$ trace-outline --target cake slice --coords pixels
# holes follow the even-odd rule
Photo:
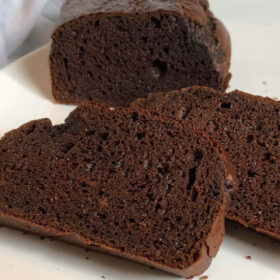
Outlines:
[[[77,108],[66,120],[65,124],[53,126],[48,119],[33,121],[6,134],[0,141],[0,224],[44,235],[50,236],[107,253],[123,257],[182,276],[188,277],[202,273],[210,264],[212,258],[216,255],[224,235],[225,197],[224,189],[225,179],[233,181],[234,172],[223,151],[203,134],[186,123],[154,115],[148,112],[134,109],[121,109],[111,110],[91,103]]]
[[[135,98],[145,97],[151,92],[172,90],[195,85],[208,86],[222,91],[226,89],[231,76],[229,72],[231,51],[231,45],[229,35],[223,24],[211,13],[207,0],[166,0],[162,1],[154,0],[145,1],[127,0],[67,0],[61,10],[60,26],[53,32],[50,59],[50,64],[53,96],[58,102],[75,104],[93,100],[116,106],[128,106]]]
[[[131,106],[152,109],[158,112],[181,119],[186,119],[205,131],[223,145],[236,167],[240,185],[237,191],[231,194],[231,206],[227,217],[255,230],[266,234],[272,237],[280,239],[280,120],[280,102],[271,99],[255,96],[238,91],[225,94],[203,87],[194,87],[163,94],[152,94],[147,100],[139,99]]]

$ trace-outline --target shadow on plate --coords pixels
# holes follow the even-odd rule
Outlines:
[[[82,248],[46,238],[42,240],[37,236],[30,234],[22,236],[22,232],[5,228],[0,228],[0,250],[10,251],[15,255],[21,255],[29,262],[31,267],[37,264],[36,261],[45,264],[54,268],[58,266],[64,271],[70,274],[82,274],[84,279],[96,279],[104,275],[106,279],[125,280],[140,280],[144,279],[155,280],[163,279],[168,280],[179,279],[179,278],[155,269],[151,269],[143,265],[127,261],[123,259],[89,251]],[[224,244],[224,249],[229,250],[246,262],[246,256],[252,256],[252,261],[268,267],[275,271],[279,272],[280,254],[280,243],[262,235],[231,222],[227,222],[227,234]]]
[[[8,246],[8,249],[14,252],[16,250],[18,254],[23,254],[25,259],[29,262],[31,266],[36,264],[33,260],[39,260],[49,266],[54,267],[58,267],[62,270],[71,274],[75,273],[84,275],[83,279],[102,279],[101,276],[104,275],[106,279],[129,280],[133,279],[134,280],[150,279],[157,280],[163,279],[168,280],[179,279],[178,277],[133,262],[127,261],[121,258],[111,256],[86,250],[80,247],[47,238],[40,240],[40,237],[32,234],[27,233],[22,236],[22,232],[2,227],[0,230],[0,238],[2,244],[9,244],[7,245],[0,245],[0,249],[3,246]],[[32,248],[30,255],[30,262],[28,251]],[[99,278],[94,277],[99,276]]]
[[[230,239],[230,242],[226,242],[226,244],[230,244],[230,249],[237,254],[244,258],[248,256],[252,257],[252,261],[257,262],[268,267],[278,272],[280,268],[280,242],[270,238],[262,234],[256,232],[251,229],[246,228],[234,222],[228,221],[226,223],[226,241]]]
[[[18,82],[26,88],[43,98],[50,100],[54,102],[51,92],[51,84],[49,68],[49,60],[50,43],[49,45],[44,46],[24,57],[20,60],[10,65],[7,70],[10,71],[12,77]]]

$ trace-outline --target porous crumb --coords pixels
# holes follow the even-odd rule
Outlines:
[[[46,188],[40,189],[40,196],[33,199],[28,211],[32,212],[32,217],[25,222],[32,224],[42,224],[42,228],[52,233],[46,234],[51,241],[63,234],[79,235],[84,246],[90,244],[96,247],[107,246],[109,252],[114,252],[114,245],[121,244],[119,250],[125,255],[137,246],[137,254],[132,254],[132,259],[136,256],[143,257],[150,253],[151,265],[163,256],[169,255],[164,265],[171,268],[176,265],[184,267],[191,266],[185,258],[177,259],[190,248],[190,258],[194,258],[201,253],[201,241],[192,236],[194,231],[204,239],[209,234],[216,216],[224,206],[222,202],[224,197],[222,185],[214,182],[224,182],[225,164],[220,158],[220,154],[212,146],[211,142],[198,131],[168,118],[154,116],[147,111],[126,109],[118,110],[113,113],[104,108],[88,104],[71,114],[67,124],[51,127],[49,121],[43,120],[29,124],[12,133],[25,134],[27,143],[23,145],[13,144],[14,150],[9,151],[11,140],[16,141],[17,134],[12,134],[6,145],[1,138],[0,151],[7,150],[5,157],[14,157],[17,165],[18,157],[27,154],[26,145],[28,145],[28,155],[26,155],[26,170],[39,170],[38,178],[44,177],[43,171],[50,166],[53,171],[51,178],[47,177],[40,184]],[[5,182],[12,198],[17,189],[24,191],[23,197],[33,198],[38,186],[38,182],[29,183],[28,175],[17,171],[10,183]],[[152,196],[159,188],[154,184],[150,185],[151,178],[162,181],[162,185],[168,194],[163,201]],[[142,166],[145,153],[153,158],[153,168],[143,171],[138,169]],[[48,203],[49,193],[56,193],[63,201],[63,206],[67,211],[61,211],[61,203]],[[151,246],[149,252],[140,246],[147,235],[150,240],[157,238],[158,242]],[[84,163],[94,162],[98,168],[92,176],[85,171]],[[17,217],[19,205],[16,199],[9,215]],[[199,173],[199,166],[206,167],[210,163],[207,177]],[[167,229],[171,237],[153,231],[155,222],[160,231]],[[146,227],[139,232],[138,223],[141,219],[148,221]],[[179,178],[189,177],[187,186],[175,182]],[[116,166],[121,159],[125,168],[116,174]],[[195,221],[189,209],[194,209],[199,218]],[[102,240],[104,233],[112,245],[108,246]],[[82,259],[92,259],[83,248]],[[7,164],[5,160],[0,161],[0,170],[5,169]],[[0,203],[4,204],[6,192],[0,195]],[[167,206],[174,209],[174,213],[163,212]],[[127,234],[131,235],[132,242],[123,241]],[[162,244],[169,244],[177,250],[171,251]],[[72,152],[74,152],[72,161],[66,166],[67,159],[72,157]],[[84,218],[84,209],[89,209],[90,213]],[[25,178],[28,188],[21,189]],[[181,224],[191,223],[179,231]],[[18,186],[12,185],[15,180],[20,182]],[[71,180],[63,176],[71,173]],[[205,203],[210,207],[196,207]],[[195,185],[201,182],[201,187],[196,189]],[[141,202],[141,209],[134,208]],[[179,146],[178,150],[174,148],[174,143]],[[131,164],[137,159],[136,167]],[[185,166],[191,167],[184,173]],[[213,186],[209,189],[208,184],[213,182]],[[41,154],[38,162],[38,148]],[[133,157],[126,154],[133,151]],[[190,155],[188,157],[183,154],[187,151]],[[72,189],[65,188],[69,183]],[[204,193],[209,201],[205,202]],[[34,227],[26,230],[35,231]],[[114,214],[114,222],[112,217],[110,213]],[[188,247],[182,246],[181,241]],[[9,165],[13,164],[10,158]],[[124,215],[128,213],[129,219]],[[136,196],[133,190],[137,190]],[[187,207],[184,201],[188,201]]]
[[[247,261],[248,260],[252,260],[252,257],[250,256],[246,256]]]
[[[188,3],[188,1],[171,0],[121,1],[105,0],[85,1],[81,3],[99,3],[100,7],[87,16],[87,32],[83,32],[82,24],[73,8],[83,11],[85,4],[75,7],[80,1],[72,0],[67,7],[63,7],[61,13],[63,18],[67,19],[53,34],[53,43],[50,62],[52,81],[55,99],[64,103],[79,103],[97,100],[112,106],[127,106],[138,97],[146,97],[149,92],[167,91],[194,85],[203,85],[218,89],[225,90],[229,82],[228,73],[230,54],[226,43],[228,35],[226,31],[216,32],[208,23],[208,17],[211,23],[214,16],[208,12],[207,1],[203,0],[203,4],[196,0],[191,2],[191,10],[195,10],[195,21],[189,20],[187,14],[181,12],[181,7],[177,3]],[[120,46],[118,38],[122,38],[122,46],[126,51],[125,67],[118,67],[122,57],[121,52],[116,52]],[[109,14],[114,13],[115,5],[129,11],[117,17],[111,17],[107,20]],[[91,52],[91,40],[95,41],[94,47],[106,55],[99,56],[97,52]],[[195,28],[194,22],[198,22],[200,28]],[[197,75],[192,75],[197,69],[201,69]],[[79,51],[76,55],[76,45],[79,45]],[[176,79],[173,78],[176,70]],[[187,45],[189,50],[184,50]],[[69,42],[66,38],[72,38]],[[201,7],[203,11],[200,16]],[[99,19],[95,18],[97,13]],[[110,4],[115,2],[120,4]],[[113,32],[113,36],[108,35]],[[125,76],[125,81],[121,78]],[[99,40],[95,38],[104,38]]]
[[[184,90],[162,95],[157,94],[157,100],[153,102],[151,94],[147,101],[135,103],[139,107],[153,109],[158,113],[178,118],[185,119],[186,113],[180,114],[185,110],[187,113],[187,118],[192,124],[201,128],[207,132],[219,142],[223,144],[224,147],[235,166],[242,188],[237,188],[235,194],[232,198],[230,207],[231,219],[247,225],[254,224],[254,228],[258,228],[259,231],[270,232],[270,235],[275,237],[279,231],[274,226],[279,220],[279,212],[273,210],[274,201],[277,201],[279,194],[274,186],[280,174],[271,172],[273,168],[278,168],[279,164],[279,138],[280,126],[279,121],[280,103],[267,99],[236,91],[226,95],[219,92],[208,93],[206,89],[193,91],[189,88]],[[256,201],[255,193],[258,192],[259,186],[266,189],[261,198]],[[246,139],[246,145],[240,142],[241,137]],[[233,230],[239,230],[238,225],[233,225]],[[256,217],[261,217],[262,221],[255,222]],[[203,108],[203,112],[197,111],[197,108]],[[264,91],[269,92],[268,87],[264,87]],[[254,205],[249,209],[246,205]],[[273,201],[273,203],[267,203],[267,201]],[[271,213],[266,215],[263,213]],[[187,110],[184,108],[191,108]]]

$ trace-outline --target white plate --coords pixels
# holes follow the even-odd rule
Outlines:
[[[92,280],[99,279],[103,276],[110,280],[133,280],[154,279],[169,280],[177,278],[168,274],[113,257],[86,251],[80,248],[54,241],[44,240],[32,235],[24,235],[20,232],[0,227],[0,279],[7,280],[45,280],[53,279],[66,280]],[[219,17],[223,19],[231,34],[233,44],[232,73],[231,90],[236,88],[260,95],[280,98],[280,5],[278,1],[270,0],[255,0],[253,8],[244,0],[227,1],[213,0],[212,8]],[[55,104],[51,98],[48,67],[48,57],[49,47],[46,46],[0,71],[0,135],[28,121],[35,119],[49,117],[54,124],[61,123],[74,107]],[[280,280],[280,243],[234,224],[228,223],[226,237],[218,256],[214,260],[209,270],[204,274],[215,280]],[[251,256],[253,260],[248,260],[245,256]],[[254,9],[246,11],[246,6]],[[247,15],[252,10],[252,16]]]

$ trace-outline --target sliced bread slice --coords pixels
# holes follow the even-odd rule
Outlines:
[[[280,103],[277,101],[236,91],[226,94],[203,87],[194,87],[168,93],[152,94],[147,100],[139,99],[130,106],[152,109],[158,112],[181,119],[186,119],[202,129],[223,145],[236,167],[240,185],[237,191],[231,194],[231,206],[227,217],[255,230],[266,234],[272,237],[280,239],[280,140]]]
[[[96,105],[89,104],[77,108],[67,119],[65,124],[53,126],[48,119],[34,121],[8,133],[0,141],[0,224],[52,237],[111,254],[120,256],[182,276],[188,277],[202,273],[210,264],[212,258],[216,255],[224,235],[225,195],[224,191],[225,177],[232,179],[233,172],[222,151],[202,133],[184,122],[174,120],[137,109],[120,109],[112,110]]]

